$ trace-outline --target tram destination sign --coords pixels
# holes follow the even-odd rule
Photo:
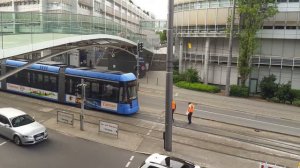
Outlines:
[[[118,138],[118,126],[119,128],[118,124],[111,123],[103,121],[100,120],[99,123],[99,132],[105,133],[117,136]]]

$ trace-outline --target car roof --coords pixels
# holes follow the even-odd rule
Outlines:
[[[155,153],[151,155],[146,159],[146,161],[144,162],[149,163],[159,163],[157,164],[165,163],[165,159],[169,156],[162,155],[157,153]]]
[[[26,113],[20,110],[14,108],[10,108],[10,107],[8,108],[0,108],[0,114],[8,118],[12,118],[22,115],[26,114]]]

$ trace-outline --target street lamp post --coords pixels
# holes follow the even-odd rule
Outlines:
[[[77,87],[81,87],[81,106],[80,121],[80,130],[83,131],[84,131],[84,112],[85,96],[85,89],[87,85],[87,84],[84,83],[84,79],[81,79],[81,83],[77,85]]]
[[[164,144],[164,149],[167,151],[171,152],[172,150],[172,124],[173,122],[172,117],[171,104],[173,97],[173,34],[174,4],[174,0],[169,0],[168,22],[168,26],[167,47],[167,63],[166,84],[166,91],[165,116],[165,123]]]
[[[233,4],[231,23],[230,31],[229,46],[229,53],[227,63],[227,67],[226,82],[225,95],[228,96],[230,95],[230,83],[231,69],[232,55],[232,51],[233,35],[233,31],[235,16],[235,11],[236,5],[235,1],[237,0],[233,0]]]

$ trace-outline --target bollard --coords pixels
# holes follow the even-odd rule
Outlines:
[[[147,85],[148,83],[148,74],[147,76]]]

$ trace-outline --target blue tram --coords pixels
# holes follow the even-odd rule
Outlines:
[[[85,107],[124,115],[129,115],[138,112],[139,108],[137,93],[137,84],[135,75],[131,73],[124,73],[113,71],[102,72],[91,69],[86,70],[77,68],[71,68],[60,65],[48,65],[39,63],[32,65],[28,68],[21,71],[13,75],[2,81],[0,86],[2,90],[18,93],[38,98],[54,101],[61,103],[76,105],[80,106],[81,102],[81,87],[77,87],[81,82],[82,78],[87,85],[85,95],[86,99],[85,103]],[[15,68],[20,67],[27,63],[26,61],[14,60],[5,60],[1,66],[1,74],[4,74],[15,69]]]

